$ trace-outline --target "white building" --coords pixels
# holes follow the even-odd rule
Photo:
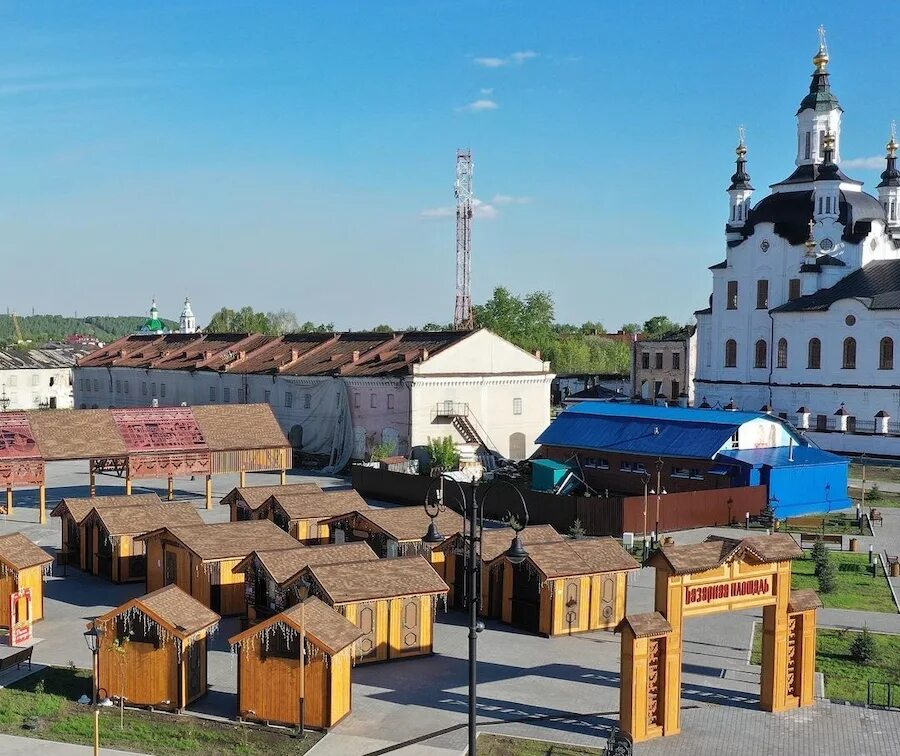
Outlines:
[[[0,350],[0,411],[69,408],[74,407],[72,386],[74,369],[78,354],[84,354],[70,347],[20,350],[14,349]]]
[[[328,458],[333,465],[348,458],[365,459],[380,442],[393,443],[399,455],[417,451],[431,439],[450,435],[459,443],[477,443],[512,459],[524,459],[536,449],[535,439],[550,421],[550,385],[553,377],[549,364],[484,329],[472,332],[291,334],[280,337],[226,334],[135,336],[123,338],[81,360],[75,374],[75,403],[82,408],[160,405],[268,402],[297,450]]]
[[[815,58],[811,85],[798,110],[796,167],[789,177],[771,186],[771,193],[754,205],[743,134],[737,149],[737,168],[728,191],[730,199],[726,235],[726,260],[712,266],[713,290],[709,308],[697,312],[698,362],[695,380],[696,403],[756,410],[765,407],[798,424],[819,445],[830,450],[900,456],[900,437],[890,435],[900,430],[900,363],[895,361],[895,341],[900,323],[900,173],[896,165],[897,144],[892,135],[876,198],[840,170],[842,108],[830,87],[827,52],[823,39]]]

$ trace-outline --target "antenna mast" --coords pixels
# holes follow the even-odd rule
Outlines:
[[[456,224],[456,294],[454,318],[454,328],[468,330],[474,328],[471,297],[471,228],[473,212],[473,162],[470,150],[457,150],[455,194],[457,201]]]

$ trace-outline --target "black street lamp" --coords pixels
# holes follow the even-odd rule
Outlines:
[[[496,479],[473,490],[471,497],[467,497],[464,488],[456,479],[442,475],[433,480],[426,491],[424,507],[431,520],[423,540],[427,544],[439,544],[447,537],[440,533],[436,521],[438,514],[446,508],[443,499],[443,481],[453,482],[458,489],[464,516],[462,535],[466,548],[465,575],[466,586],[465,603],[468,616],[469,640],[468,755],[475,756],[477,752],[476,740],[477,688],[477,636],[484,628],[484,624],[478,618],[478,611],[481,604],[481,546],[483,526],[483,506],[487,496],[496,484],[504,485],[516,492],[524,515],[521,521],[510,513],[506,521],[515,532],[510,547],[505,554],[511,564],[520,564],[529,556],[519,535],[528,524],[528,512],[522,492],[508,481]],[[430,500],[431,491],[435,492],[434,501]]]
[[[92,654],[93,667],[92,669],[93,681],[92,688],[92,703],[95,707],[98,703],[99,679],[99,650],[104,630],[97,622],[95,618],[92,622],[90,628],[83,633],[87,645]]]
[[[0,394],[0,410],[5,412],[8,408],[11,402],[10,398],[7,394],[5,386],[3,386],[2,390],[2,394]]]

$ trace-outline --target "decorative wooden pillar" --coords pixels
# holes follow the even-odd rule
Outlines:
[[[96,496],[96,472],[95,465],[92,459],[89,463],[89,495],[92,497]]]
[[[807,589],[791,592],[788,608],[788,678],[787,691],[789,703],[800,708],[813,705],[815,700],[815,676],[817,609],[822,607],[822,602],[815,591]]]
[[[13,491],[12,487],[7,487],[6,494],[6,512],[7,516],[12,515],[14,506],[14,498]]]
[[[46,509],[46,483],[41,483],[39,487],[39,520],[40,524],[46,524],[47,520]]]
[[[788,605],[790,598],[791,574],[791,561],[777,562],[777,572],[771,577],[774,582],[775,604],[763,607],[763,632],[760,704],[762,709],[772,712],[779,712],[791,708],[788,698]]]
[[[658,613],[667,620],[670,630],[665,641],[665,652],[663,660],[663,672],[665,683],[662,688],[661,705],[663,709],[662,722],[662,735],[668,736],[680,733],[682,661],[683,657],[683,576],[672,574],[657,566],[655,607]]]
[[[239,486],[241,487],[245,487],[246,485],[246,474],[245,470],[242,469],[239,474]]]
[[[171,475],[169,478],[168,476],[167,501],[173,501],[175,497],[174,494],[174,479]]]
[[[281,469],[280,474],[280,485],[283,485],[282,486],[286,484],[286,471],[285,469]]]
[[[125,488],[125,495],[132,495],[132,482],[130,474],[130,469],[126,469]]]
[[[666,691],[669,682],[665,673],[668,641],[672,628],[668,621],[658,612],[626,616],[617,629],[621,632],[620,729],[629,734],[635,744],[670,733],[665,726],[667,713],[665,703],[668,697]]]
[[[208,474],[206,477],[205,482],[206,510],[211,510],[213,506],[213,496],[212,475]]]

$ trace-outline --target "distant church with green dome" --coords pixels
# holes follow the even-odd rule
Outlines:
[[[154,297],[151,305],[149,317],[138,330],[137,333],[143,335],[165,335],[174,332],[160,319],[158,308]],[[186,297],[184,304],[179,323],[179,327],[176,333],[197,333],[199,332],[196,326],[196,319],[192,311],[190,301]]]

